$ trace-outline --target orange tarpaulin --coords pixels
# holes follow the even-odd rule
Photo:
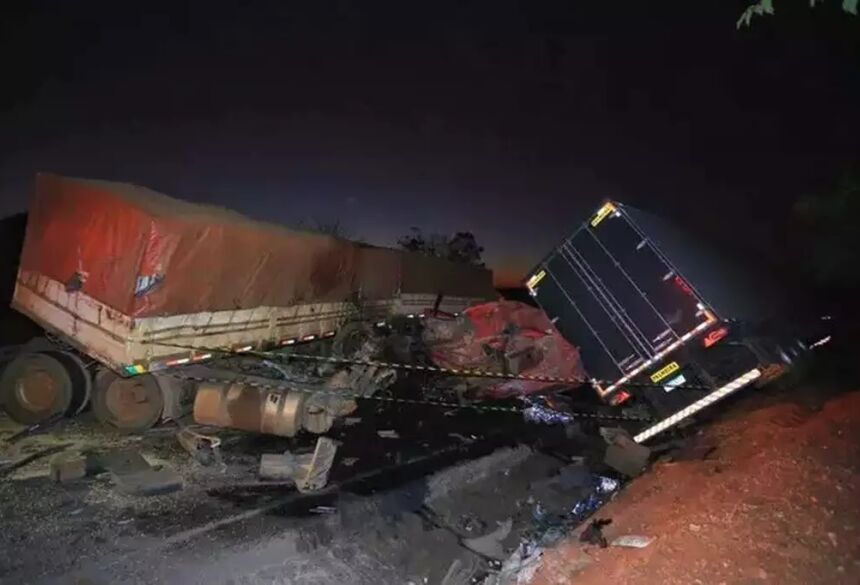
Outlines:
[[[490,271],[390,249],[370,247],[318,233],[306,232],[255,221],[229,210],[177,200],[145,188],[127,184],[39,174],[33,194],[20,269],[40,273],[84,293],[125,314],[138,317],[253,308],[260,306],[288,306],[299,303],[347,300],[358,290],[366,298],[390,298],[402,292],[438,292],[455,296],[493,297]]]

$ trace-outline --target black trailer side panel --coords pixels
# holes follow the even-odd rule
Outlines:
[[[721,318],[751,322],[760,322],[789,313],[778,290],[759,273],[741,266],[703,244],[700,238],[691,237],[677,226],[645,211],[626,205],[619,205],[623,211],[641,231],[672,263]],[[727,219],[727,229],[731,229],[730,219]]]
[[[579,231],[572,239],[567,249],[579,255],[592,271],[593,276],[600,285],[609,302],[615,306],[622,317],[630,323],[630,336],[637,340],[643,356],[653,355],[656,346],[666,339],[668,324],[643,295],[634,282],[625,272],[617,260],[595,234],[601,226],[597,228],[586,228]],[[656,277],[662,277],[662,273]]]
[[[663,362],[666,355],[714,323],[717,317],[689,283],[625,212],[623,206],[610,204],[602,209],[596,218],[584,224],[556,249],[533,274],[529,287],[539,304],[555,323],[563,335],[579,347],[590,376],[598,381],[601,394],[607,398],[620,387],[620,383],[652,370]]]
[[[699,301],[686,284],[684,277],[676,273],[661,256],[657,250],[629,220],[623,212],[619,217],[608,218],[594,228],[594,234],[610,252],[621,268],[630,278],[633,283],[660,318],[665,328],[671,328],[675,338],[692,330],[700,321]]]
[[[802,345],[775,343],[775,338],[759,336],[757,323],[778,310],[774,297],[763,292],[754,279],[684,238],[677,229],[654,217],[623,205],[609,202],[552,252],[532,273],[526,284],[534,297],[565,337],[578,346],[599,395],[610,403],[645,407],[654,418],[637,430],[636,442],[646,441],[750,383],[768,380],[781,373]]]
[[[553,273],[547,274],[541,281],[538,301],[563,337],[578,347],[584,364],[588,364],[588,375],[603,380],[612,380],[622,375],[622,371],[616,364],[614,357],[595,334],[583,317],[578,306],[573,303],[554,274],[564,272],[561,258],[554,255],[548,259],[548,264],[553,266]],[[552,307],[551,312],[545,307]]]
[[[588,364],[589,375],[600,380],[616,378],[623,373],[623,365],[638,360],[638,354],[632,344],[626,339],[617,322],[596,297],[575,265],[564,254],[556,253],[547,260],[546,275],[542,281],[537,300],[564,337],[579,347],[582,354],[583,362]]]
[[[595,225],[585,224],[563,243],[544,262],[543,267],[564,293],[550,298],[541,293],[544,282],[535,285],[532,290],[541,306],[552,317],[557,317],[561,309],[558,303],[574,305],[596,337],[606,345],[606,351],[624,372],[653,357],[707,320],[706,305],[687,282],[683,274],[678,274],[659,251],[620,209]],[[573,331],[573,326],[561,324],[567,329]]]

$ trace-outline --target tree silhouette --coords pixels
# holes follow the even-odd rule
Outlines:
[[[484,266],[482,259],[483,248],[478,244],[474,235],[469,231],[458,232],[449,237],[438,234],[424,234],[418,227],[411,227],[410,233],[397,240],[398,245],[407,250],[445,259],[455,262],[461,262],[479,266]]]

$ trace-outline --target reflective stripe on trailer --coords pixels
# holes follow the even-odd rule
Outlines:
[[[760,377],[762,373],[759,369],[755,368],[704,397],[638,434],[634,438],[634,442],[641,443],[661,432],[675,425],[679,422],[732,393],[742,388]]]

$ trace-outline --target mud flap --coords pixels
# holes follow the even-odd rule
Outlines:
[[[649,448],[635,442],[625,430],[617,428],[610,429],[604,428],[601,433],[608,445],[604,457],[604,463],[611,468],[628,477],[634,477],[641,474],[647,466],[651,452]]]

